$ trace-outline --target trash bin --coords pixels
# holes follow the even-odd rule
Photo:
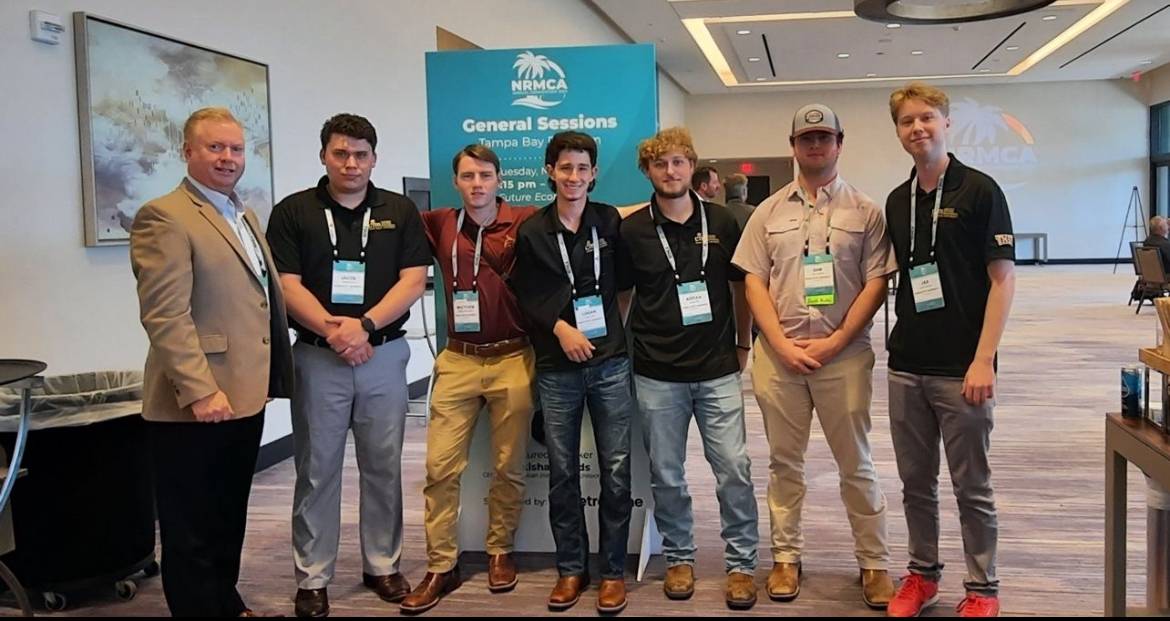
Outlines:
[[[22,465],[28,473],[15,484],[10,503],[16,549],[0,557],[30,591],[41,593],[47,608],[59,611],[67,606],[66,595],[110,586],[121,599],[132,599],[138,588],[130,577],[136,574],[156,575],[154,502],[146,427],[141,415],[142,372],[103,371],[45,378],[44,387],[33,392],[30,411],[30,431]],[[0,388],[0,446],[10,454],[15,443],[20,394]]]

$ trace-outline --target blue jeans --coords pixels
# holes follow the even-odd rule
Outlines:
[[[589,543],[580,487],[580,448],[584,405],[588,405],[597,450],[601,492],[598,514],[600,539],[599,550],[602,578],[623,578],[632,506],[630,464],[631,419],[634,405],[630,384],[630,363],[626,356],[618,356],[589,367],[564,372],[539,372],[537,378],[543,410],[545,438],[549,462],[549,516],[555,543],[557,568],[560,576],[588,576]]]
[[[743,399],[739,373],[711,380],[691,383],[661,381],[634,375],[636,397],[643,417],[644,435],[650,462],[652,490],[655,502],[654,516],[663,539],[667,566],[694,564],[696,547],[694,542],[692,502],[685,478],[688,432],[692,414],[697,422],[706,458],[716,477],[716,493],[719,505],[727,571],[753,574],[758,562],[758,509],[750,473],[750,459],[747,454]]]

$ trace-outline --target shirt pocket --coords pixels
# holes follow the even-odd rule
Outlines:
[[[800,218],[777,222],[770,222],[765,225],[767,250],[774,263],[779,263],[802,254],[804,245],[803,227]]]
[[[855,264],[863,259],[865,242],[866,220],[862,214],[850,213],[846,214],[833,214],[832,220],[830,224],[830,249],[835,259],[846,265]]]

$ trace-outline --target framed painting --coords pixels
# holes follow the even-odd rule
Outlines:
[[[174,190],[187,171],[182,155],[184,121],[194,110],[211,106],[227,107],[244,126],[247,147],[245,172],[235,190],[246,206],[254,210],[265,227],[273,205],[274,184],[272,166],[269,73],[266,64],[179,40],[83,12],[74,13],[76,64],[86,246],[127,244],[134,215],[144,202]]]

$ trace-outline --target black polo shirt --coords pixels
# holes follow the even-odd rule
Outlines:
[[[577,233],[570,231],[561,222],[554,201],[520,226],[516,244],[516,263],[510,283],[516,293],[520,307],[531,323],[529,334],[536,354],[537,371],[566,371],[596,364],[616,355],[625,355],[626,341],[617,301],[616,253],[622,217],[612,205],[590,202],[586,204]],[[567,358],[553,329],[559,319],[576,326],[572,292],[557,241],[558,234],[564,239],[575,279],[578,298],[601,294],[606,318],[606,336],[590,340],[595,347],[592,358],[587,363],[575,363]],[[594,275],[594,249],[591,231],[596,226],[601,255],[601,282],[599,287]]]
[[[896,298],[897,321],[891,333],[889,344],[889,369],[923,375],[963,377],[974,359],[982,329],[991,282],[987,272],[987,265],[994,260],[1015,260],[1014,236],[1007,201],[998,184],[988,175],[965,166],[952,155],[945,176],[935,249],[945,308],[920,313],[916,311],[909,279],[909,268],[929,262],[932,213],[937,190],[927,193],[917,186],[917,218],[914,257],[909,258],[910,212],[910,179],[891,192],[886,203],[887,226],[899,265],[899,285]]]
[[[706,204],[710,244],[705,278],[712,311],[712,322],[683,326],[674,273],[664,251],[655,226],[660,224],[678,265],[681,282],[699,281],[702,258],[702,241],[699,199],[692,193],[694,212],[684,224],[668,220],[657,206],[656,198],[651,198],[651,207],[637,211],[622,222],[618,258],[618,286],[621,291],[635,288],[630,324],[633,351],[632,358],[635,373],[660,381],[693,382],[712,380],[739,371],[736,349],[736,331],[730,282],[743,280],[745,275],[730,263],[741,233],[733,216],[722,205]]]
[[[400,269],[431,265],[432,257],[419,214],[414,204],[405,196],[377,188],[370,182],[364,201],[357,207],[351,210],[338,204],[327,191],[328,177],[322,177],[317,187],[304,190],[286,197],[275,206],[268,224],[267,237],[277,269],[281,274],[300,274],[303,284],[330,314],[337,316],[360,317],[382,300],[399,279]],[[340,260],[360,260],[363,215],[371,209],[371,222],[365,259],[365,289],[362,304],[336,304],[331,301],[334,256],[324,209],[331,209],[336,227]],[[371,335],[371,341],[384,337],[395,339],[405,334],[402,328],[409,316],[408,312]],[[289,324],[300,333],[314,334],[296,321],[290,313]]]

